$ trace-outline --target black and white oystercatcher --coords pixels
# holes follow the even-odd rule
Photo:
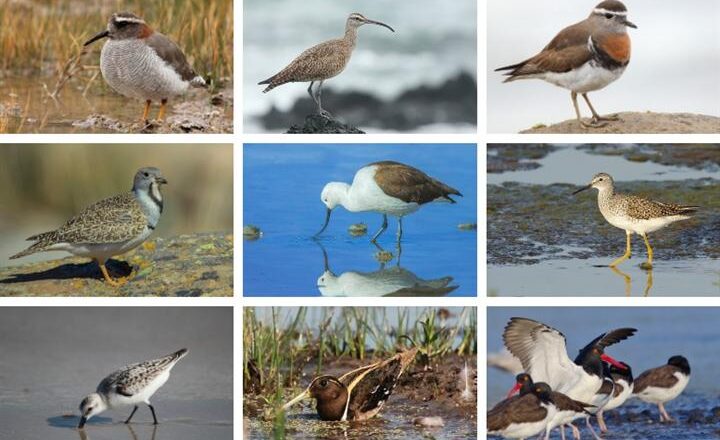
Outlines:
[[[622,369],[612,365],[606,365],[608,373],[612,379],[613,383],[609,385],[606,381],[598,394],[607,394],[609,398],[606,404],[598,411],[597,415],[598,423],[603,433],[607,432],[608,430],[603,417],[606,411],[617,408],[626,402],[633,392],[634,386],[632,371],[629,365],[621,362],[626,368]]]
[[[681,355],[671,356],[666,365],[659,367],[647,370],[637,377],[634,383],[634,390],[633,395],[646,402],[657,404],[660,412],[660,422],[672,422],[673,420],[664,408],[664,404],[676,398],[683,392],[690,380],[691,370],[688,360]]]
[[[553,417],[556,411],[551,396],[551,388],[545,383],[532,384],[530,380],[525,387],[519,386],[520,396],[511,397],[499,403],[487,413],[487,424],[488,434],[497,435],[510,439],[524,439],[542,433],[546,428],[547,424]]]

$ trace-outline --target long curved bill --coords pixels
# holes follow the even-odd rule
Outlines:
[[[378,25],[386,28],[392,31],[393,32],[395,32],[393,28],[386,24],[378,21],[368,19],[367,18],[366,23]]]
[[[310,396],[309,390],[308,391],[307,389],[281,407],[282,411],[285,411],[292,406],[297,403],[304,399],[309,398]]]
[[[325,221],[323,226],[320,231],[315,234],[314,237],[316,237],[320,235],[327,227],[329,223],[331,215],[332,210],[328,208],[327,207]]]
[[[579,193],[592,187],[593,186],[589,184],[573,192],[572,195],[575,195]]]
[[[107,37],[109,34],[109,30],[105,30],[97,34],[83,44],[83,46],[87,46],[98,40]]]
[[[88,419],[84,416],[81,417],[78,427],[76,428],[79,429],[83,429],[85,424],[86,424],[87,420]]]

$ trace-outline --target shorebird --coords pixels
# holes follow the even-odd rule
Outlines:
[[[664,404],[678,397],[684,390],[689,383],[691,372],[690,366],[688,360],[681,355],[671,356],[666,365],[648,370],[643,373],[635,379],[633,395],[648,403],[657,404],[660,412],[660,422],[672,422],[673,420],[664,408]]]
[[[283,412],[303,399],[310,398],[317,400],[316,410],[322,421],[357,421],[370,419],[380,411],[396,386],[401,375],[413,360],[418,352],[417,347],[397,354],[389,359],[355,369],[337,378],[327,375],[320,376],[313,379],[307,389],[287,403],[282,408]]]
[[[487,428],[489,434],[511,439],[522,439],[536,435],[544,431],[548,423],[555,415],[557,410],[551,396],[551,388],[544,382],[521,387],[519,396],[509,397],[492,408],[487,414]]]
[[[616,0],[607,0],[598,4],[587,18],[560,31],[540,53],[522,62],[496,69],[496,71],[506,71],[507,78],[504,83],[516,80],[537,78],[571,91],[571,97],[578,122],[585,127],[601,127],[607,124],[607,120],[618,120],[617,116],[602,117],[595,111],[586,93],[602,89],[620,77],[629,63],[631,44],[626,27],[637,28],[634,24],[627,19],[627,10],[624,4]],[[591,122],[586,124],[581,118],[577,101],[577,94],[582,95],[593,115]]]
[[[100,68],[104,79],[115,91],[127,97],[144,100],[145,104],[141,122],[147,123],[152,101],[161,101],[158,120],[164,119],[168,99],[183,94],[190,87],[206,87],[206,82],[202,77],[197,75],[176,43],[164,35],[153,30],[137,15],[127,12],[119,12],[111,16],[106,29],[85,42],[84,47],[103,38],[108,38],[101,51]]]
[[[128,278],[115,280],[110,276],[105,266],[106,261],[111,257],[125,253],[143,243],[156,228],[163,210],[163,198],[159,188],[168,181],[161,175],[159,168],[147,167],[138,170],[134,178],[132,190],[97,202],[89,206],[58,229],[29,237],[28,240],[37,242],[9,259],[20,258],[37,252],[54,251],[65,251],[77,256],[88,257],[97,262],[105,280],[109,285],[118,287],[126,283]]]
[[[651,200],[627,194],[616,193],[613,177],[606,173],[600,173],[595,175],[589,184],[573,192],[574,195],[591,188],[598,189],[598,206],[603,217],[612,225],[626,231],[626,250],[624,255],[610,263],[610,267],[616,266],[631,256],[631,235],[634,233],[642,236],[647,247],[648,259],[645,267],[652,268],[653,252],[647,234],[663,228],[675,222],[691,218],[691,214],[698,210],[699,206],[669,204]]]
[[[622,328],[609,331],[600,335],[585,346],[573,361],[568,357],[564,335],[556,329],[534,320],[515,317],[510,320],[503,334],[503,341],[508,350],[521,361],[524,371],[534,379],[548,383],[552,389],[562,393],[575,400],[592,404],[597,392],[601,389],[605,378],[603,361],[624,369],[622,364],[605,353],[605,348],[631,337],[637,330],[632,328]],[[597,436],[587,416],[586,423],[593,434]],[[577,436],[577,431],[573,426],[573,430]]]
[[[546,420],[546,424],[544,428],[545,434],[544,439],[548,440],[551,432],[555,427],[572,422],[574,420],[581,417],[586,417],[590,415],[589,410],[594,407],[587,403],[574,400],[562,393],[553,390],[548,386],[550,401],[554,407],[554,414]],[[508,399],[512,399],[512,397],[517,391],[521,395],[525,394],[536,385],[529,374],[524,373],[516,375],[516,385],[508,392]]]
[[[597,419],[602,433],[609,431],[604,420],[604,412],[618,407],[625,403],[633,393],[634,385],[632,371],[629,365],[623,362],[619,362],[626,367],[622,369],[612,365],[606,364],[607,372],[612,379],[612,383],[605,382],[597,394],[606,394],[608,397],[607,403],[597,412]]]
[[[158,424],[154,407],[150,404],[150,399],[157,390],[165,384],[169,377],[170,372],[177,362],[187,354],[188,350],[184,348],[176,352],[160,358],[139,363],[131,364],[105,377],[98,386],[96,392],[85,397],[80,404],[81,418],[77,429],[82,429],[90,418],[103,412],[108,409],[126,406],[135,406],[125,423],[129,423],[137,410],[140,403],[145,403],[150,409],[153,417],[154,425]]]
[[[394,32],[393,28],[382,22],[371,20],[358,13],[351,13],[347,19],[344,36],[340,38],[329,40],[314,46],[304,51],[289,64],[279,72],[267,79],[258,83],[258,85],[268,85],[262,92],[266,93],[281,85],[292,82],[310,82],[307,92],[317,106],[317,113],[331,118],[331,114],[322,108],[321,99],[322,86],[325,81],[338,75],[345,69],[355,48],[358,28],[365,24],[372,24],[382,26]],[[314,82],[318,82],[317,89],[313,91]]]
[[[322,228],[316,235],[321,234],[328,226],[332,210],[339,205],[351,212],[362,212],[371,211],[383,214],[383,223],[379,231],[372,237],[371,242],[375,243],[378,238],[388,227],[387,215],[398,217],[398,242],[402,236],[402,217],[416,211],[424,204],[439,201],[457,203],[449,196],[453,195],[462,196],[459,191],[429,176],[420,170],[405,164],[392,161],[382,161],[369,164],[356,172],[351,186],[343,182],[329,182],[322,190],[321,199],[327,208],[325,222]]]

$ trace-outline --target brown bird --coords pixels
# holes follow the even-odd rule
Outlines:
[[[340,74],[348,64],[356,44],[358,28],[365,24],[373,24],[385,27],[394,32],[393,28],[382,22],[371,20],[358,13],[351,13],[347,20],[344,37],[325,41],[304,51],[282,70],[269,78],[258,83],[258,85],[268,85],[262,92],[266,93],[274,88],[290,82],[311,82],[307,90],[313,100],[316,104],[318,113],[325,116],[330,117],[330,113],[324,110],[321,103],[321,92],[324,81]],[[319,83],[314,93],[313,86],[315,82]]]
[[[688,360],[682,356],[677,355],[671,357],[666,365],[648,370],[639,375],[634,382],[634,386],[633,395],[646,402],[657,404],[660,412],[660,422],[672,422],[673,420],[664,408],[664,404],[676,398],[683,392],[690,380],[691,370]]]
[[[571,97],[578,122],[585,127],[601,127],[607,124],[607,120],[618,120],[617,116],[602,117],[595,111],[586,93],[602,89],[621,76],[629,63],[631,48],[631,43],[627,31],[627,27],[637,28],[634,24],[627,20],[627,9],[622,2],[615,0],[605,0],[598,4],[586,19],[561,30],[540,53],[522,62],[496,69],[496,71],[507,71],[508,78],[503,82],[510,82],[519,79],[527,79],[538,78],[571,91]],[[582,95],[592,113],[593,117],[590,123],[582,122],[577,102],[577,94]]]
[[[327,375],[320,376],[313,379],[307,389],[287,403],[282,408],[283,412],[303,399],[310,398],[317,400],[316,410],[322,421],[356,421],[369,419],[375,416],[382,408],[396,386],[400,376],[416,356],[418,349],[414,348],[397,354],[391,358],[355,369],[337,378]]]

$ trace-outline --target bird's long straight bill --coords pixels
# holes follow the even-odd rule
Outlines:
[[[293,405],[310,396],[309,392],[306,388],[306,390],[285,404],[280,410],[285,411]]]
[[[313,236],[315,237],[319,236],[327,227],[329,223],[331,215],[332,210],[328,208],[326,212],[326,215],[324,224],[320,231],[319,231]]]
[[[378,25],[384,27],[385,27],[393,32],[395,32],[393,28],[386,24],[378,21],[368,19],[367,18],[366,23]]]
[[[82,416],[78,425],[77,429],[83,429],[85,424],[86,424],[87,420],[88,419],[84,416]]]
[[[591,188],[592,185],[587,185],[573,192],[572,195],[575,195],[590,188]]]

